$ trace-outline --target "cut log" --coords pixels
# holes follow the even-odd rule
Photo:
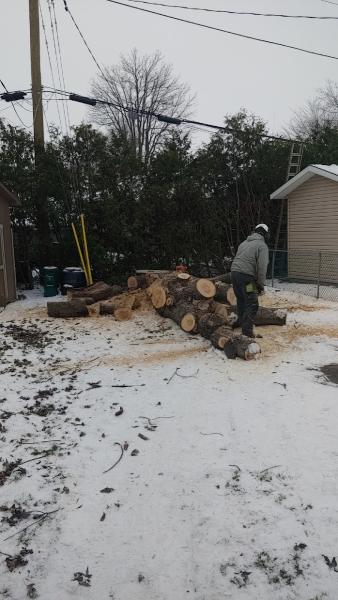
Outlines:
[[[123,321],[130,320],[132,317],[132,310],[129,308],[119,308],[114,311],[114,316],[117,321]]]
[[[210,339],[215,330],[222,326],[226,324],[226,321],[220,316],[216,314],[212,313],[207,313],[199,319],[198,326],[198,331],[204,338]]]
[[[205,298],[209,299],[214,298],[214,297],[216,293],[216,288],[215,284],[207,279],[201,279],[203,278],[199,279],[196,279],[198,280],[194,283],[196,291],[201,298]]]
[[[56,318],[69,318],[88,317],[89,313],[87,305],[81,300],[74,300],[67,302],[47,302],[47,310],[48,316]]]
[[[234,294],[232,286],[226,283],[218,282],[216,282],[216,294],[214,299],[218,302],[224,303],[227,304],[236,304],[236,298],[234,301]]]
[[[251,360],[257,358],[261,351],[259,344],[251,339],[245,336],[234,336],[224,345],[224,352],[228,358],[234,358],[238,357],[247,360]]]
[[[113,315],[115,310],[116,310],[112,304],[104,303],[100,303],[99,312],[100,315]]]
[[[93,298],[87,297],[80,297],[75,299],[81,301],[87,305],[91,305],[95,303],[95,300]]]
[[[226,305],[225,304],[214,301],[210,303],[210,311],[220,316],[226,321],[228,321],[228,309]]]
[[[195,333],[197,329],[197,324],[198,318],[195,311],[193,306],[189,304],[180,304],[182,305],[174,306],[169,308],[165,308],[161,314],[167,318],[171,319],[179,325],[182,329],[184,331],[188,333]]]
[[[286,310],[270,308],[263,307],[259,307],[258,312],[254,320],[254,325],[259,326],[266,326],[271,325],[282,326],[286,324],[287,314]],[[233,314],[237,315],[237,309],[236,305],[231,307]],[[232,322],[235,323],[236,319],[232,319]]]
[[[213,346],[219,349],[224,350],[225,346],[234,335],[232,328],[229,327],[225,325],[218,328],[214,331],[210,337],[211,343],[212,341]]]
[[[96,302],[111,298],[112,297],[121,293],[123,289],[119,286],[111,286],[101,281],[94,284],[85,288],[75,289],[68,290],[67,295],[68,299],[80,298],[84,298],[86,297],[93,298],[94,302]]]
[[[166,304],[167,296],[166,290],[161,286],[156,286],[152,291],[151,296],[151,300],[154,307],[154,308],[159,309],[163,308]]]
[[[177,274],[177,278],[182,284],[182,282],[186,282],[190,280],[191,279],[191,275],[189,273],[185,272],[178,272]]]
[[[127,285],[129,290],[144,289],[150,284],[149,279],[146,274],[141,274],[134,276],[130,276],[127,281]]]

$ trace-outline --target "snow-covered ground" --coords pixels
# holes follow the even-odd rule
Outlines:
[[[338,305],[284,293],[269,293],[262,302],[291,309],[286,328],[264,328],[261,358],[254,362],[231,361],[200,338],[189,337],[172,324],[151,313],[140,313],[130,322],[118,323],[108,316],[64,321],[47,319],[44,299],[35,291],[28,299],[9,306],[0,316],[0,439],[1,443],[0,484],[0,598],[15,600],[38,598],[45,600],[181,600],[188,597],[197,600],[243,599],[248,600],[336,600],[338,596],[337,537],[338,515],[338,396],[336,386],[324,380],[318,367],[338,361]]]
[[[291,282],[275,279],[274,282],[274,288],[285,291],[297,293],[307,295],[317,299],[318,291],[318,286],[314,281],[313,283],[309,282],[305,283],[295,282]],[[338,302],[338,288],[337,286],[321,284],[319,288],[319,298],[333,302]],[[272,282],[271,280],[267,283],[272,287]]]

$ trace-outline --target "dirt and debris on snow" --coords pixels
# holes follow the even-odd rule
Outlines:
[[[0,317],[0,438],[2,446],[0,466],[0,597],[15,600],[31,598],[51,599],[175,600],[187,597],[203,600],[226,598],[296,600],[336,600],[338,580],[336,534],[337,508],[337,397],[338,305],[308,299],[285,292],[265,295],[263,303],[287,308],[291,312],[286,328],[263,328],[262,357],[254,362],[230,361],[221,353],[144,308],[129,322],[118,323],[111,317],[62,320],[46,319],[45,301],[36,290],[23,301],[8,306]]]

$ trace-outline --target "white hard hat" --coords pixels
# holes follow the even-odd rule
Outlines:
[[[262,229],[266,231],[266,233],[269,233],[269,229],[267,225],[265,224],[260,224],[255,227],[255,230]]]

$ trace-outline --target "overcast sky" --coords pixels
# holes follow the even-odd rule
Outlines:
[[[243,107],[267,120],[271,133],[279,132],[292,116],[293,110],[302,105],[329,79],[338,80],[338,61],[322,58],[210,31],[112,4],[106,0],[66,0],[97,59],[103,65],[116,64],[121,53],[127,53],[135,46],[141,53],[151,53],[158,49],[196,96],[194,119],[214,123],[222,123],[225,114],[234,113]],[[153,7],[155,10],[239,32],[294,45],[338,56],[338,21],[324,21],[298,20],[215,14]],[[28,0],[1,0],[0,76],[9,90],[30,88],[30,76]],[[82,94],[90,94],[90,83],[97,70],[95,65],[63,7],[63,0],[54,0],[57,11],[67,89]],[[161,0],[169,4],[187,4],[192,6],[234,10],[245,10],[338,16],[338,7],[319,0],[181,0]],[[44,85],[52,85],[43,34],[41,29],[42,77]],[[69,102],[72,124],[88,118],[86,107]],[[19,122],[11,107],[0,101],[0,117],[7,118],[15,125]],[[45,20],[51,53],[53,48],[46,0],[40,0]],[[58,124],[56,102],[50,102],[46,108],[48,120]],[[18,106],[21,119],[30,126],[32,116],[30,112]]]

